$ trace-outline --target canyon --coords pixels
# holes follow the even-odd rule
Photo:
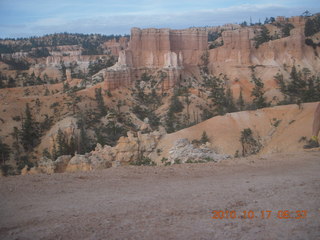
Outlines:
[[[198,161],[211,159],[217,161],[244,154],[240,141],[241,132],[245,129],[251,129],[255,138],[259,140],[261,145],[260,154],[294,151],[300,149],[310,134],[309,128],[300,129],[299,124],[303,122],[311,125],[312,112],[315,107],[312,103],[289,105],[288,97],[281,88],[292,81],[292,71],[296,70],[304,82],[312,81],[317,90],[320,66],[318,41],[320,32],[305,37],[305,25],[309,18],[301,17],[284,18],[278,16],[274,22],[249,26],[230,24],[218,27],[203,27],[178,30],[153,28],[147,29],[132,28],[130,36],[107,38],[100,36],[57,35],[62,39],[71,38],[67,42],[82,43],[30,48],[29,52],[22,50],[11,53],[1,53],[0,69],[3,83],[9,85],[10,79],[16,82],[16,87],[0,88],[1,106],[1,139],[9,146],[14,146],[9,159],[15,167],[16,156],[28,158],[29,165],[20,166],[21,174],[42,173],[51,173],[65,171],[91,170],[131,164],[138,159],[150,159],[154,163],[160,165],[179,162],[183,158],[183,162],[193,160],[179,155],[184,149]],[[13,137],[15,128],[18,132],[23,130],[26,105],[30,106],[33,119],[38,125],[50,124],[42,132],[32,151],[25,152],[17,134]],[[215,108],[218,100],[212,97],[221,87],[223,93],[227,93],[235,109],[218,114]],[[262,85],[262,97],[269,107],[255,111],[253,90],[257,87],[252,79],[258,79]],[[77,147],[64,154],[56,156],[59,132],[63,134],[65,143],[70,145],[73,140]],[[11,40],[1,40],[1,44],[16,49],[20,42]],[[88,149],[83,150],[80,141],[85,131],[87,137]],[[268,32],[268,38],[257,46],[258,38],[264,30]],[[196,144],[204,131],[211,141]],[[181,104],[180,110],[174,110],[174,103]],[[50,42],[50,35],[39,41]],[[23,69],[15,69],[16,64],[22,64]],[[281,102],[286,102],[287,106],[278,106]],[[283,83],[279,82],[279,75],[283,78]],[[241,97],[243,106],[238,105]],[[290,31],[283,31],[288,26]]]
[[[319,170],[320,148],[303,149],[310,138],[315,110],[320,101],[320,29],[308,29],[308,22],[320,24],[320,13],[309,16],[283,17],[271,18],[263,24],[229,24],[213,27],[200,27],[176,30],[165,28],[131,29],[130,36],[106,36],[98,34],[52,34],[41,37],[17,39],[0,39],[0,239],[287,239],[320,239]]]

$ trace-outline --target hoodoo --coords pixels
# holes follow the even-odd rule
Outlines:
[[[177,82],[182,71],[187,67],[198,66],[200,63],[200,57],[207,48],[207,41],[208,35],[206,29],[201,29],[193,28],[181,30],[159,29],[152,28],[148,29],[133,28],[131,31],[131,37],[128,48],[120,52],[118,62],[113,66],[103,71],[103,76],[105,83],[105,88],[111,90],[121,86],[127,86],[139,78],[143,72],[150,72],[154,73],[161,70],[166,73],[162,83],[165,90],[171,87]]]

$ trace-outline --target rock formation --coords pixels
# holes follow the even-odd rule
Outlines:
[[[166,134],[165,130],[160,127],[160,130],[144,134],[138,131],[137,136],[130,132],[127,133],[127,137],[120,137],[117,145],[113,147],[106,145],[102,147],[99,143],[93,151],[84,155],[76,154],[73,157],[68,155],[61,156],[54,160],[43,157],[38,163],[38,167],[34,167],[28,173],[27,168],[23,169],[23,174],[44,173],[48,174],[65,172],[88,171],[108,168],[114,166],[127,165],[135,161],[143,156],[147,157],[154,152],[161,137]]]
[[[103,77],[105,81],[105,88],[110,90],[122,86],[127,86],[129,85],[140,77],[142,73],[152,70],[159,69],[167,73],[163,83],[163,88],[166,89],[172,87],[178,81],[182,70],[187,66],[196,66],[201,63],[200,56],[207,48],[207,31],[203,29],[192,28],[183,30],[157,29],[145,29],[133,28],[131,31],[131,37],[129,47],[119,53],[119,58],[117,63],[103,72]]]
[[[214,150],[210,148],[205,145],[200,146],[199,148],[194,146],[185,138],[181,138],[183,139],[178,139],[174,144],[174,146],[170,149],[169,154],[168,161],[172,164],[179,162],[182,163],[195,162],[207,162],[211,161],[216,162],[226,159],[230,157],[229,155],[221,154],[217,154]]]

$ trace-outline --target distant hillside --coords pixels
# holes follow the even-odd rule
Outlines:
[[[8,39],[0,39],[0,54],[7,53],[11,53],[23,51],[24,52],[28,52],[35,48],[42,48],[62,46],[69,45],[80,45],[84,50],[83,55],[97,55],[102,53],[101,50],[99,52],[99,46],[105,42],[109,40],[115,39],[119,40],[123,35],[112,35],[90,34],[64,33],[55,33],[57,34],[52,34],[41,37],[20,38],[14,39],[6,38]]]

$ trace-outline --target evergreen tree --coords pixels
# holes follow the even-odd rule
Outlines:
[[[253,98],[253,104],[255,108],[263,108],[268,106],[266,99],[263,95],[264,95],[264,92],[263,87],[264,89],[264,84],[261,79],[256,77],[254,73],[252,73],[252,80],[251,80],[254,84],[255,85],[253,89],[252,90],[251,95]]]
[[[315,21],[312,19],[308,18],[305,24],[305,35],[306,37],[311,36],[316,32],[315,27],[316,27],[315,25]]]
[[[284,37],[290,36],[290,32],[294,27],[292,24],[288,23],[284,25],[281,30],[283,38]]]
[[[54,143],[52,149],[52,151],[51,155],[53,160],[57,159],[58,155],[57,153],[57,149],[55,143]]]
[[[9,158],[10,153],[10,149],[8,145],[2,142],[0,138],[0,160],[3,165],[5,164],[5,163]]]
[[[59,129],[57,135],[56,141],[57,145],[57,157],[68,154],[68,152],[69,148],[67,140],[65,135],[59,127]]]
[[[13,141],[12,145],[14,160],[15,158],[16,162],[20,162],[20,152],[21,154],[20,148],[21,148],[19,143],[20,141],[20,136],[21,134],[18,128],[16,127],[14,127],[12,132],[11,135],[13,139]]]
[[[303,96],[305,91],[306,85],[306,81],[303,80],[301,72],[297,70],[295,66],[293,66],[291,71],[290,74],[290,81],[287,87],[287,94],[289,95],[291,103],[292,102],[300,102],[302,99],[302,94]]]
[[[66,67],[63,61],[61,61],[60,64],[60,71],[62,76],[62,80],[66,80],[67,79],[66,74]]]
[[[91,141],[87,134],[86,129],[85,120],[83,116],[81,116],[78,122],[78,126],[80,129],[80,133],[78,143],[77,151],[79,154],[83,154],[89,152],[90,150],[90,143]]]
[[[243,97],[242,90],[241,88],[239,98],[237,102],[238,108],[239,106],[240,111],[243,111],[245,106],[245,103]]]
[[[180,101],[177,94],[176,93],[172,96],[169,108],[169,112],[170,111],[174,113],[178,113],[182,111],[184,107],[183,108],[183,104]]]
[[[173,112],[172,111],[168,111],[168,112],[165,119],[165,123],[166,131],[169,133],[171,133],[175,131],[175,126],[176,118]]]
[[[100,115],[101,117],[106,115],[107,113],[107,109],[104,103],[104,100],[102,94],[101,88],[96,88],[95,91],[95,99],[97,103],[98,110],[100,111]]]
[[[210,89],[210,93],[209,97],[213,102],[213,106],[215,107],[214,112],[219,115],[224,115],[227,111],[226,106],[227,108],[227,101],[225,91],[225,83],[227,80],[226,78],[222,79],[214,76],[208,76],[208,75],[204,77],[204,85]]]
[[[72,135],[70,139],[70,144],[67,146],[69,147],[68,150],[68,154],[73,155],[75,154],[77,147],[77,143],[76,145],[77,140],[75,136]]]
[[[209,52],[207,51],[205,51],[201,57],[202,64],[201,69],[204,72],[202,73],[209,74],[209,70],[208,66],[209,62]]]
[[[96,128],[95,130],[96,138],[97,143],[101,144],[103,146],[107,144],[106,138],[104,137],[100,129]]]
[[[261,30],[260,31],[257,35],[257,36],[254,37],[255,42],[256,40],[255,47],[258,48],[262,43],[267,42],[271,40],[270,33],[266,26],[262,25],[264,26],[261,26]]]
[[[5,85],[3,80],[0,76],[0,88],[5,88]]]
[[[39,136],[40,136],[38,127],[38,123],[33,119],[31,111],[28,103],[27,102],[25,112],[25,116],[22,123],[21,136],[20,140],[22,145],[26,151],[31,151],[39,142]]]
[[[206,131],[203,131],[200,141],[200,143],[205,144],[206,142],[210,142],[209,137],[207,135]]]
[[[233,95],[231,90],[229,87],[226,91],[225,98],[226,96],[226,112],[230,113],[231,112],[236,112],[238,110],[234,103],[233,99]]]
[[[42,156],[48,158],[48,159],[52,159],[52,157],[50,153],[47,148],[45,148],[42,153]]]
[[[126,134],[126,130],[114,121],[109,121],[105,127],[105,129],[104,130],[107,135],[107,143],[112,146],[116,145],[116,143],[120,137],[125,135]]]
[[[17,86],[16,83],[15,79],[11,77],[9,77],[9,80],[7,86],[9,88],[13,88]]]
[[[68,82],[66,81],[67,82],[63,82],[63,91],[64,93],[70,90],[70,86]]]

